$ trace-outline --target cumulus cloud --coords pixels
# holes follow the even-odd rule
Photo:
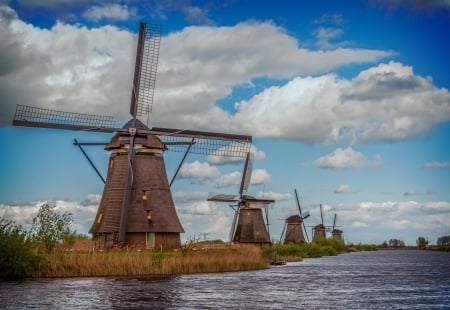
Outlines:
[[[353,189],[347,184],[340,184],[337,189],[334,190],[334,193],[337,194],[342,194],[357,193],[357,191]]]
[[[363,222],[357,221],[355,221],[350,225],[354,227],[363,228],[368,227],[368,224],[367,224]]]
[[[235,148],[239,149],[241,146],[236,143],[232,143],[224,147],[220,148],[215,152],[207,157],[207,161],[212,164],[219,165],[231,163],[237,163],[244,162],[245,158],[238,157],[222,156],[219,154],[227,153],[227,149],[230,148],[232,149]],[[260,150],[252,144],[250,147],[251,160],[263,160],[266,156],[264,151]]]
[[[252,173],[250,184],[255,185],[260,185],[269,183],[271,179],[271,175],[264,169],[255,169]]]
[[[242,179],[242,172],[235,171],[221,176],[216,182],[216,186],[220,188],[223,187],[236,186],[240,186]],[[264,169],[255,169],[251,175],[250,181],[250,185],[260,185],[269,183],[271,179],[271,175]]]
[[[257,117],[258,113],[247,114],[243,121],[213,103],[228,96],[233,87],[249,83],[255,78],[270,77],[288,78],[300,74],[314,73],[328,70],[351,63],[372,62],[388,56],[390,52],[376,50],[344,49],[323,52],[309,50],[299,47],[297,39],[289,35],[281,28],[269,22],[262,23],[250,22],[228,27],[188,27],[178,32],[171,33],[162,38],[160,52],[155,102],[164,102],[164,104],[155,104],[152,117],[156,126],[190,128],[195,124],[195,129],[244,133],[251,134],[255,130],[244,130],[242,122],[247,122],[249,114]],[[129,118],[127,102],[129,101],[136,41],[136,34],[110,26],[105,26],[88,29],[80,25],[70,25],[59,22],[49,29],[37,28],[20,20],[12,9],[2,6],[0,17],[3,26],[0,30],[2,69],[7,69],[8,77],[0,80],[1,103],[6,113],[0,124],[10,124],[16,103],[32,102],[38,107],[105,115],[111,114],[121,121]],[[265,40],[245,40],[248,36]],[[287,57],[279,58],[281,52]],[[19,86],[28,85],[25,89]]]
[[[293,195],[288,193],[278,193],[271,191],[265,192],[261,192],[260,190],[255,196],[255,197],[263,199],[272,199],[276,201],[282,201],[291,200],[293,197]]]
[[[314,165],[319,168],[335,169],[350,168],[358,168],[366,166],[373,166],[377,167],[382,165],[382,159],[378,153],[373,161],[368,160],[363,153],[356,151],[350,147],[344,148],[346,149],[339,148],[335,150],[330,154],[325,156],[320,157],[314,161]]]
[[[415,75],[412,68],[396,62],[389,62],[363,71],[352,80],[341,79],[332,73],[316,77],[295,78],[283,86],[266,89],[249,100],[240,102],[236,119],[242,119],[245,114],[261,115],[257,118],[251,118],[245,123],[255,136],[259,136],[297,140],[311,143],[347,141],[351,143],[374,141],[395,141],[415,137],[435,126],[450,119],[450,94],[447,89],[438,89],[432,85],[431,80]],[[302,122],[297,121],[299,115],[302,115]],[[262,111],[272,111],[275,113],[262,113]],[[276,111],[283,111],[279,115]]]
[[[103,19],[118,20],[128,20],[131,14],[127,5],[113,4],[107,4],[109,5],[97,6],[93,6],[83,13],[83,17],[90,20],[97,22]]]
[[[220,173],[217,167],[211,166],[207,163],[202,163],[197,160],[190,163],[186,163],[181,166],[179,173],[179,178],[191,178],[199,180],[201,182],[217,177]]]
[[[383,63],[363,71],[351,80],[325,73],[342,66],[377,62],[394,54],[390,51],[339,47],[326,50],[312,50],[300,45],[299,40],[271,22],[258,22],[252,21],[225,27],[201,26],[188,27],[162,37],[155,97],[151,120],[155,126],[250,134],[258,138],[288,139],[310,143],[345,141],[352,143],[374,141],[394,141],[416,137],[438,124],[450,120],[450,95],[447,89],[436,88],[431,80],[414,74],[413,68],[397,62]],[[80,25],[70,25],[58,22],[50,29],[37,28],[20,20],[12,9],[2,5],[0,12],[0,40],[2,44],[0,51],[0,103],[3,108],[0,125],[10,124],[17,103],[32,103],[38,107],[113,116],[120,120],[127,120],[136,40],[136,34],[110,26],[105,26],[88,29]],[[267,88],[248,99],[223,108],[215,104],[231,94],[234,87],[251,84],[256,80],[266,78],[289,80],[284,84]]]
[[[205,215],[211,215],[216,213],[217,207],[215,204],[208,203],[207,201],[201,201],[203,202],[198,202],[194,203],[187,207],[181,208],[179,208],[180,213],[184,214]]]

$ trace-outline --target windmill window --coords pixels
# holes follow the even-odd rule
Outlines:
[[[101,223],[103,214],[101,213],[100,213],[97,219],[97,224],[100,224]]]
[[[150,211],[147,211],[147,219],[148,221],[152,220],[152,215]]]
[[[142,199],[143,201],[147,201],[148,199],[147,191],[145,190],[143,190],[142,193]]]

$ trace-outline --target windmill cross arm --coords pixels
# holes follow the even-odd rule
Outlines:
[[[164,136],[174,136],[194,138],[206,139],[229,140],[247,142],[252,143],[252,136],[246,135],[232,134],[213,132],[200,131],[177,129],[166,128],[152,127],[149,133]]]

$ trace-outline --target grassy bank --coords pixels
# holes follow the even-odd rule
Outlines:
[[[123,251],[91,252],[56,252],[45,254],[42,261],[32,277],[80,277],[103,276],[167,276],[183,274],[251,270],[268,268],[267,260],[263,257],[259,248],[254,246],[241,246],[224,248],[220,249],[165,251]]]
[[[343,241],[323,238],[313,243],[289,244],[275,244],[270,247],[261,249],[263,256],[270,260],[300,261],[304,258],[312,258],[326,256],[334,256],[348,251]]]

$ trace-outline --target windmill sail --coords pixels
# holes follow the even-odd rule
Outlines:
[[[135,69],[130,109],[130,114],[135,117],[149,114],[152,108],[156,78],[158,59],[162,28],[161,25],[155,24],[149,24],[141,23],[140,26],[137,51],[136,56]]]

